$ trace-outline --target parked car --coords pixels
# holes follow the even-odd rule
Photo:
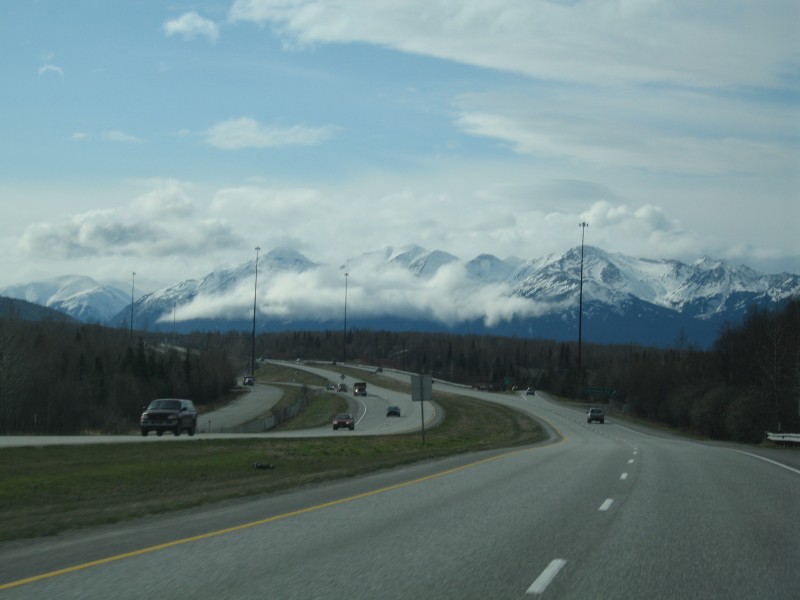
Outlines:
[[[602,408],[593,407],[588,410],[587,416],[587,422],[590,423],[596,421],[600,423],[604,423],[604,412]]]
[[[177,437],[185,430],[191,437],[196,432],[198,412],[191,400],[166,398],[153,400],[144,410],[140,418],[140,427],[142,436],[147,436],[150,431],[155,431],[159,437],[166,431],[171,431]]]
[[[397,406],[389,406],[388,408],[387,406],[387,411],[386,415],[387,417],[394,416],[400,417],[401,416],[401,412],[399,407]]]
[[[354,418],[351,414],[347,413],[341,413],[336,416],[333,421],[333,430],[337,430],[341,428],[347,428],[354,431]]]

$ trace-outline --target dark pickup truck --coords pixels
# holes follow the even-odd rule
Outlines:
[[[175,436],[179,436],[185,430],[191,437],[196,432],[198,411],[191,400],[166,398],[153,400],[144,410],[140,418],[141,436],[147,436],[150,431],[154,431],[160,436],[166,431],[171,431]]]

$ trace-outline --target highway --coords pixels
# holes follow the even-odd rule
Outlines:
[[[352,393],[353,383],[359,379],[351,376],[340,378],[339,374],[319,366],[271,361],[284,365],[311,372],[334,381],[347,383],[349,391],[340,393],[347,399],[351,411],[356,418],[356,429],[335,431],[329,426],[305,430],[283,431],[265,431],[246,433],[232,433],[239,426],[267,413],[281,398],[282,392],[279,387],[258,383],[252,387],[247,387],[245,393],[233,403],[212,412],[202,413],[198,416],[198,430],[195,436],[182,435],[176,437],[169,432],[159,437],[153,433],[143,438],[138,432],[125,435],[61,435],[57,436],[7,435],[0,436],[0,447],[72,445],[79,444],[188,442],[199,439],[230,439],[234,437],[314,437],[350,435],[358,436],[406,433],[421,430],[423,416],[427,427],[433,427],[441,415],[438,407],[432,402],[412,402],[409,394],[397,392],[372,385],[368,387],[368,397],[354,397]],[[401,417],[386,418],[386,408],[390,405],[400,406]],[[410,375],[394,372],[391,376],[406,383],[410,381]],[[323,392],[323,387],[309,387]]]
[[[582,413],[548,400],[547,396],[501,395],[465,390],[468,394],[515,406],[543,420],[556,436],[549,442],[525,448],[455,457],[245,501],[60,536],[0,545],[0,597],[4,599],[41,598],[251,598],[308,599],[315,598],[558,599],[797,598],[800,590],[800,466],[797,452],[697,442],[625,424],[609,416],[604,424],[587,424]]]

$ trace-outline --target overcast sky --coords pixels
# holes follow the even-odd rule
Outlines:
[[[800,272],[800,4],[795,0],[470,0],[244,0],[210,1],[6,0],[0,9],[1,134],[0,139],[0,286],[76,273],[102,280],[142,277],[170,284],[253,259],[256,248],[290,247],[321,263],[340,264],[349,257],[385,247],[417,244],[468,260],[482,253],[533,259],[580,245],[581,221],[589,222],[585,243],[637,257],[689,260],[707,255],[771,272]]]

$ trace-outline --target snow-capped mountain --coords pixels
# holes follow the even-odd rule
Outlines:
[[[595,247],[585,246],[583,260],[583,292],[584,324],[603,341],[634,342],[668,345],[684,333],[697,346],[707,346],[714,340],[723,324],[738,324],[748,311],[756,307],[770,307],[792,298],[800,298],[800,276],[791,274],[761,274],[745,266],[735,266],[720,260],[704,257],[687,264],[672,260],[650,260],[609,253]],[[581,279],[581,248],[575,248],[560,256],[551,256],[522,264],[512,276],[515,294],[547,304],[574,303],[579,294]],[[565,322],[577,321],[577,312],[568,309],[561,314]]]
[[[455,262],[459,262],[458,258],[451,254],[441,251],[429,251],[417,245],[410,245],[397,248],[390,246],[378,251],[370,252],[349,259],[342,267],[353,271],[357,270],[366,271],[372,270],[379,271],[385,271],[398,268],[408,271],[423,279],[429,279],[444,265]]]
[[[135,303],[133,312],[140,327],[155,328],[175,326],[176,312],[200,298],[210,299],[216,298],[228,299],[216,304],[216,317],[222,320],[238,321],[245,317],[252,321],[252,312],[246,313],[242,309],[245,303],[247,311],[252,311],[253,282],[255,274],[255,259],[231,269],[225,269],[210,273],[200,280],[190,279],[145,295]],[[279,273],[301,273],[319,266],[300,253],[290,249],[276,248],[259,257],[258,264],[260,278],[264,279]],[[126,307],[109,319],[112,324],[121,325],[131,314],[130,301]],[[237,302],[234,298],[238,299],[245,298],[241,292],[247,293],[246,302]]]
[[[117,287],[101,284],[89,277],[76,275],[68,275],[43,281],[8,287],[0,291],[0,295],[23,300],[51,308],[71,316],[83,322],[105,323],[115,316],[124,307],[130,304],[131,296]]]
[[[446,252],[410,246],[390,248],[355,256],[339,267],[316,262],[293,250],[275,249],[258,258],[258,329],[263,331],[293,329],[341,329],[344,306],[343,272],[350,274],[348,325],[355,329],[436,330],[574,340],[577,332],[579,293],[582,286],[584,340],[601,343],[633,343],[668,346],[680,337],[701,348],[710,345],[724,323],[736,324],[755,306],[769,307],[792,298],[800,298],[800,276],[792,274],[767,274],[706,257],[687,264],[678,261],[634,258],[589,246],[573,248],[563,254],[528,260],[482,254],[466,262]],[[137,328],[153,330],[249,330],[253,322],[255,260],[233,268],[214,271],[200,280],[188,280],[142,296],[133,307]],[[98,296],[87,293],[91,286],[87,277],[83,284],[75,280],[73,294],[60,293],[75,300],[58,306],[73,316],[91,314]],[[129,296],[117,289],[118,312],[106,322],[123,327],[132,319]]]
[[[521,259],[511,258],[503,260],[489,254],[481,254],[465,264],[466,271],[473,280],[489,283],[499,283],[508,281],[522,262]]]
[[[649,260],[608,253],[594,247],[585,246],[583,261],[583,293],[585,299],[612,307],[620,305],[624,300],[633,298],[678,312],[689,312],[693,317],[706,318],[724,311],[742,307],[737,299],[743,296],[778,301],[797,295],[800,290],[798,275],[764,275],[744,266],[735,267],[723,261],[703,257],[689,265],[673,260]],[[521,265],[513,276],[516,281],[515,293],[526,297],[553,302],[573,296],[580,284],[581,255],[578,247],[557,258],[553,256]]]
[[[427,279],[435,275],[441,267],[447,264],[460,261],[457,257],[449,253],[437,250],[430,252],[418,246],[409,246],[392,253],[388,258],[387,263],[393,266],[401,266],[420,278]]]

